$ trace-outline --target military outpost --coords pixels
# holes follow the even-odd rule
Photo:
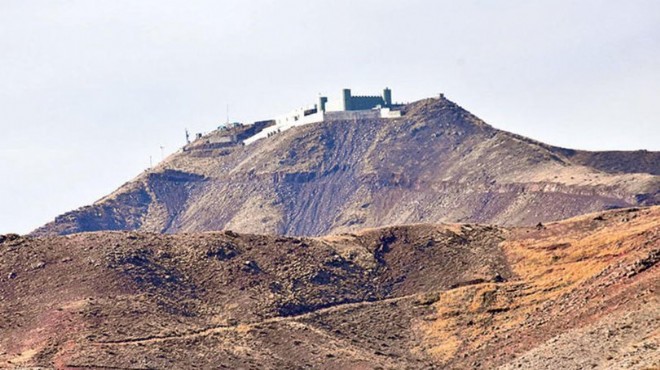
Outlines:
[[[219,132],[212,133],[204,137],[200,134],[196,134],[196,139],[192,144],[188,140],[188,134],[186,133],[188,144],[183,149],[184,151],[190,148],[201,149],[217,149],[224,147],[239,145],[249,145],[260,139],[267,138],[287,130],[293,127],[314,123],[337,120],[350,120],[384,118],[397,118],[402,116],[401,109],[402,105],[393,103],[391,89],[385,88],[381,95],[363,96],[352,95],[351,89],[345,88],[338,99],[330,100],[325,96],[318,96],[316,103],[298,108],[274,119],[256,122],[250,125],[246,125],[236,122],[219,127]]]
[[[392,102],[392,92],[390,88],[385,88],[382,95],[366,96],[353,96],[350,89],[343,89],[340,99],[329,101],[326,96],[319,96],[315,104],[295,109],[286,114],[276,118],[273,126],[268,127],[257,134],[243,141],[246,146],[260,139],[269,137],[277,133],[282,132],[296,126],[333,120],[351,120],[371,118],[394,118],[401,117],[401,111],[396,109],[401,106]]]

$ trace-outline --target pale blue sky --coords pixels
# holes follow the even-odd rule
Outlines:
[[[385,85],[392,88],[395,101],[411,101],[441,92],[494,126],[556,145],[584,149],[660,149],[660,1],[470,1],[404,0],[150,1],[48,1],[4,0],[0,2],[0,175],[0,232],[27,232],[64,212],[91,203],[147,168],[150,155],[159,160],[161,144],[171,153],[184,143],[184,127],[194,132],[209,131],[225,120],[225,105],[230,104],[231,119],[248,122],[280,114],[312,100],[320,92],[333,95],[346,86],[359,93],[379,92]]]

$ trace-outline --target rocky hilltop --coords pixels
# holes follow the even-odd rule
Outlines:
[[[223,230],[310,236],[346,232],[363,228],[423,222],[475,222],[505,225],[530,225],[596,211],[624,207],[660,204],[660,152],[588,152],[558,148],[493,128],[451,101],[441,98],[418,101],[403,107],[403,117],[395,119],[332,120],[295,128],[245,146],[239,142],[264,127],[267,123],[214,132],[193,142],[155,168],[144,173],[94,204],[65,214],[35,231],[33,235],[51,235],[103,230],[135,230],[164,233]]]
[[[467,224],[393,226],[318,238],[270,236],[224,232],[168,235],[132,232],[102,232],[39,238],[0,235],[0,367],[89,369],[204,368],[270,369],[275,368],[380,369],[414,368],[491,369],[583,369],[587,368],[648,369],[660,366],[659,268],[660,254],[660,206],[640,209],[616,210],[533,227],[501,227]]]

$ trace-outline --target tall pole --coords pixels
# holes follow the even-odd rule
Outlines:
[[[229,104],[227,104],[226,107],[226,126],[229,127]]]
[[[152,155],[149,156],[149,161],[150,165],[149,167],[150,169],[153,168],[153,164]]]
[[[161,145],[160,147],[161,151],[161,162],[164,158],[164,146]]]

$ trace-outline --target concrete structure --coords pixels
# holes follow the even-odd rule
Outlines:
[[[340,100],[330,101],[324,96],[319,96],[316,104],[298,108],[290,112],[275,119],[275,125],[266,128],[251,137],[244,140],[244,144],[248,145],[260,139],[269,137],[280,132],[285,131],[292,127],[321,122],[328,120],[353,120],[363,118],[396,118],[401,117],[401,111],[392,109],[396,107],[392,102],[392,91],[388,88],[384,88],[382,96],[353,96],[350,89],[343,89]]]
[[[340,99],[333,101],[327,102],[323,106],[323,110],[328,112],[343,111],[356,111],[374,109],[379,107],[382,108],[388,108],[393,106],[391,90],[388,88],[384,88],[382,96],[375,95],[373,96],[353,96],[350,89],[343,89]]]
[[[283,131],[285,131],[292,127],[321,122],[325,121],[325,112],[316,110],[316,108],[312,109],[311,107],[304,107],[295,110],[285,115],[279,117],[275,119],[275,125],[268,127],[251,137],[244,140],[244,144],[248,145],[259,139],[266,138]]]

